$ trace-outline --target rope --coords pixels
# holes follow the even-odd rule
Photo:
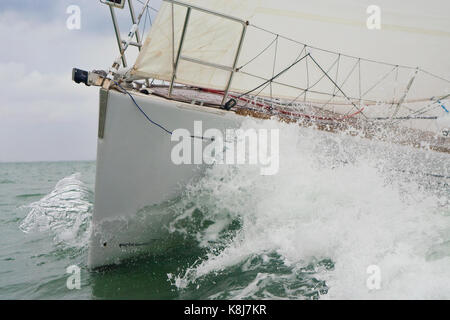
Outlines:
[[[443,108],[443,110],[447,113],[449,113],[449,111],[445,106],[440,100],[437,100],[437,101],[441,108]]]
[[[432,102],[426,106],[410,114],[410,116],[421,115],[429,111],[434,108],[438,107],[440,106],[433,106],[439,101],[447,99],[449,96],[450,98],[450,94],[443,96],[435,100],[432,98],[430,99]],[[442,103],[441,101],[440,103]],[[445,109],[445,106],[444,107]]]
[[[281,35],[279,35],[279,37],[288,41],[299,44],[300,45],[304,45],[310,48],[324,52],[336,55],[340,54],[342,56],[349,58],[355,59],[359,59],[363,61],[380,64],[391,66],[397,66],[396,64],[388,63],[386,62],[373,60],[365,58],[362,58],[346,54],[320,48],[316,47],[310,45],[291,38]],[[257,25],[250,24],[249,26],[253,27],[256,29],[275,35],[277,35],[277,34],[269,30],[256,26]],[[416,69],[416,67],[407,66],[405,65],[397,65],[403,68],[410,69]],[[450,82],[450,80],[445,80],[449,82]]]
[[[365,97],[368,93],[374,89],[388,77],[391,73],[397,69],[398,69],[398,66],[394,66],[393,69],[388,72],[383,76],[381,77],[379,81],[378,81],[371,87],[362,94],[361,97]]]
[[[301,61],[307,57],[311,55],[309,53],[307,54],[283,70],[271,78],[264,82],[260,85],[240,95],[238,98],[240,98],[253,92],[257,90],[265,85],[270,83],[277,78],[283,74]]]
[[[419,68],[420,71],[433,77],[437,79],[441,80],[445,82],[450,83],[450,80],[447,79],[432,73],[423,69]]]
[[[248,26],[274,36],[274,38],[269,37],[268,44],[251,59],[236,69],[236,71],[246,75],[262,79],[264,82],[252,89],[236,97],[238,100],[243,97],[250,94],[256,98],[270,85],[270,99],[265,102],[273,106],[283,104],[276,97],[274,85],[286,86],[290,88],[297,89],[301,92],[290,104],[294,104],[302,95],[305,103],[311,94],[319,94],[329,96],[324,99],[320,98],[322,106],[320,108],[332,105],[334,112],[336,106],[344,104],[344,97],[348,102],[344,105],[351,107],[352,105],[364,118],[368,119],[362,111],[365,104],[373,104],[383,102],[368,98],[367,95],[385,81],[391,74],[395,72],[396,83],[399,75],[399,69],[416,70],[416,74],[420,72],[450,84],[450,80],[444,78],[423,69],[404,65],[400,65],[362,58],[316,47],[307,44],[254,25],[250,23]],[[285,40],[302,46],[300,53],[294,62],[286,68],[277,74],[275,74],[276,66],[278,58],[279,44],[280,40]],[[242,70],[274,46],[275,48],[272,70],[272,76],[269,80]],[[307,89],[300,88],[300,86],[290,85],[275,80],[290,69],[295,65],[306,58],[306,75]],[[364,92],[362,92],[362,62],[393,67],[379,79],[368,89],[364,88]],[[397,113],[401,107],[408,110],[409,117],[420,112],[409,108],[406,104],[414,101],[405,98],[410,88],[406,89],[406,93],[397,103],[395,98],[397,87],[395,87],[392,102],[386,98],[384,102],[389,104],[396,109],[391,118],[399,119],[402,117],[397,117]],[[338,56],[336,60],[328,70],[323,69],[317,60],[315,60],[311,54],[311,49],[317,50],[317,53],[325,53]],[[310,58],[324,74],[318,80],[310,86],[310,73],[308,59]],[[344,92],[343,88],[352,75],[358,71],[358,78],[359,86],[354,89],[359,92],[359,99],[357,98],[358,92],[353,92],[347,85],[345,91],[349,91],[349,96]],[[326,76],[333,84],[332,91],[327,89],[320,92],[321,89],[311,90]],[[345,75],[348,69],[344,63],[344,58],[355,59],[355,63],[348,66],[353,66],[343,81],[341,76]],[[144,23],[144,32],[148,15],[151,24],[150,10],[158,11],[147,5],[146,16]],[[432,108],[436,102],[447,114],[450,110],[439,100],[433,103]],[[344,113],[344,110],[340,113],[346,116],[351,113],[352,107]],[[226,108],[230,107],[231,99],[223,106]],[[331,75],[336,64],[337,63],[335,74]],[[142,4],[144,4],[141,0],[137,0]],[[305,55],[300,59],[304,51]],[[421,101],[428,101],[428,98]],[[248,99],[245,106],[249,103]]]
[[[266,47],[258,54],[253,58],[241,66],[236,69],[239,70],[243,68],[255,60],[270,48],[277,39],[279,37],[275,37],[275,39]]]
[[[324,117],[294,112],[289,111],[280,109],[276,109],[274,110],[280,114],[291,116],[294,117],[325,121],[341,121],[346,120],[355,116],[363,111],[363,108],[354,113],[349,115],[345,115],[341,117]],[[269,105],[254,101],[251,101],[250,99],[237,96],[229,94],[234,99],[246,102],[245,106],[240,108],[245,108],[248,104],[260,107],[265,109],[269,111],[273,111],[273,108]],[[223,95],[225,93],[222,91],[213,89],[199,88],[201,91],[217,94]],[[245,109],[256,110],[253,108],[247,108]]]
[[[336,87],[344,96],[353,106],[356,110],[361,112],[361,116],[362,115],[367,119],[363,112],[362,114],[362,109],[358,108],[355,103],[351,100],[350,99],[336,83],[326,72],[310,54],[310,57],[312,60],[327,77]]]
[[[308,64],[306,64],[307,78],[307,88],[302,90],[303,92],[300,93],[294,100],[290,101],[291,104],[296,102],[298,99],[299,98],[304,95],[304,101],[306,101],[306,96],[307,92],[321,93],[319,92],[315,92],[310,89],[314,88],[325,76],[325,72],[313,85],[309,86],[309,73]],[[338,61],[338,59],[337,58],[329,68],[328,67],[327,73],[331,71]],[[334,99],[335,95],[333,94],[326,93],[324,94],[329,95],[333,97]],[[305,60],[308,61],[308,59]]]
[[[336,97],[344,97],[357,110],[361,110],[361,103],[380,103],[364,97],[386,80],[388,76],[395,72],[395,78],[397,82],[400,67],[406,69],[416,69],[435,78],[446,82],[450,81],[437,75],[422,69],[401,65],[361,58],[318,48],[303,43],[283,36],[265,29],[252,25],[250,26],[273,35],[275,36],[266,47],[253,58],[243,65],[238,69],[241,73],[260,78],[262,78],[240,70],[255,60],[264,53],[276,43],[274,61],[273,67],[275,66],[277,55],[278,38],[283,39],[302,45],[301,52],[297,60],[307,48],[313,49],[319,51],[337,55],[337,59],[326,72],[310,54],[309,56],[322,71],[323,75],[312,85],[309,84],[308,55],[306,55],[306,71],[307,89],[298,88],[274,81],[279,75],[274,76],[274,68],[272,71],[272,78],[267,80],[259,86],[239,96],[239,98],[257,90],[261,88],[256,97],[270,85],[270,96],[273,104],[273,96],[272,84],[277,84],[287,86],[301,90],[301,93],[289,103],[294,104],[300,97],[304,96],[304,101],[306,101],[308,92],[324,94],[331,97],[320,107],[323,108],[331,104]],[[392,68],[378,80],[368,89],[362,92],[362,87],[361,62],[366,62],[392,66]],[[358,66],[359,91],[359,108],[353,101],[358,99],[349,96],[344,93],[342,88],[347,81],[355,71]],[[339,87],[338,82],[340,71],[340,57],[344,57],[357,60],[349,72]],[[320,92],[310,90],[317,85],[326,76],[334,85],[332,93]],[[396,103],[394,98],[390,104],[398,107],[405,103],[411,102],[404,97],[400,101]],[[335,79],[334,81],[329,74],[336,64],[337,63]],[[413,118],[410,116],[419,113],[405,106],[403,107],[410,111],[411,115],[403,118]],[[448,109],[440,102],[440,106],[448,113]],[[290,65],[284,72],[290,69],[293,65]],[[344,115],[348,115],[351,111],[347,111]],[[300,62],[296,60],[293,64]],[[394,97],[395,95],[396,89],[394,89]],[[368,119],[363,113],[361,114]],[[250,102],[247,101],[246,105]],[[337,92],[344,94],[338,94]]]
[[[139,105],[131,94],[118,83],[119,82],[114,81],[114,82],[121,90],[121,92],[127,94],[131,99],[134,104],[137,108],[144,116],[150,123],[158,127],[170,135],[172,135],[174,131],[171,131],[162,125],[151,119],[148,115]],[[214,139],[212,138],[208,138],[201,136],[201,137],[193,135],[189,137],[205,140],[214,141]]]
[[[154,8],[148,4],[146,5],[147,9],[150,9],[157,13],[158,13],[159,10],[158,10]],[[136,0],[143,5],[145,5],[143,1],[139,0]]]
[[[119,82],[114,81],[114,82],[122,91],[122,93],[124,93],[128,95],[131,99],[134,104],[137,108],[144,116],[149,122],[158,127],[167,133],[171,135],[172,135],[173,132],[168,129],[167,129],[162,125],[152,120],[147,114],[139,105],[131,94],[118,83]]]

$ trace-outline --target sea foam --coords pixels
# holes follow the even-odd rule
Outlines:
[[[38,201],[31,203],[25,207],[30,210],[27,216],[20,224],[20,228],[24,233],[49,231],[53,233],[55,242],[77,247],[82,247],[86,245],[89,234],[89,223],[93,206],[92,202],[93,194],[80,179],[80,173],[75,173],[60,180],[51,192]]]
[[[294,289],[301,287],[305,271],[312,266],[314,283],[325,281],[326,289],[317,291],[320,298],[373,299],[450,298],[450,272],[448,268],[450,261],[450,191],[447,178],[430,177],[429,172],[448,174],[450,157],[436,153],[391,145],[343,135],[323,133],[289,124],[269,121],[263,125],[280,129],[280,172],[269,177],[259,175],[257,168],[250,166],[215,166],[209,169],[202,180],[190,186],[186,196],[204,215],[203,220],[208,222],[208,227],[198,229],[196,236],[200,245],[208,249],[207,257],[176,275],[170,275],[170,281],[180,289],[198,286],[233,270],[242,274],[253,269],[254,279],[211,294],[209,298],[306,298],[305,291]],[[369,266],[379,267],[381,283],[378,290],[366,286]],[[242,127],[259,127],[260,123],[249,119]],[[193,219],[192,210],[180,217],[186,221]],[[230,234],[232,223],[240,226]],[[275,261],[278,269],[268,267]],[[325,261],[331,261],[329,267],[323,267]]]

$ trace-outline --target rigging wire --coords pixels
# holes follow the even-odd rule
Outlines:
[[[359,100],[360,107],[362,101],[378,104],[383,101],[378,101],[365,98],[368,94],[381,84],[392,72],[396,72],[395,78],[397,81],[400,68],[419,71],[419,70],[437,79],[450,83],[450,81],[444,78],[432,73],[416,67],[416,68],[404,65],[394,64],[385,62],[362,58],[341,53],[310,46],[304,43],[278,34],[266,29],[250,24],[249,26],[253,27],[267,33],[274,35],[275,38],[260,52],[253,58],[236,70],[248,75],[261,78],[257,76],[240,70],[255,60],[270,48],[276,41],[278,45],[278,38],[287,40],[303,46],[302,52],[308,47],[323,52],[333,54],[338,56],[337,60],[338,66],[336,72],[336,80],[333,82],[337,85],[338,79],[340,63],[340,56],[352,59],[358,59],[342,84],[341,87],[345,84],[358,66],[359,82],[359,99],[352,98],[348,96],[344,96],[351,104],[359,110],[355,103],[351,100]],[[366,62],[391,66],[393,68],[378,80],[368,89],[362,94],[362,87],[361,62]],[[296,88],[303,91],[290,103],[295,103],[303,95],[305,103],[307,98],[307,93],[313,87],[326,76],[332,80],[328,73],[330,72],[334,65],[314,84],[310,87],[309,82],[309,74],[308,61],[309,57],[306,57],[306,75],[308,84],[306,89]],[[336,96],[342,96],[336,94],[336,90],[343,92],[334,85],[332,93],[320,92],[315,92],[322,94],[332,96],[323,105],[322,107],[329,105]],[[406,105],[412,101],[406,99],[402,99],[402,102],[397,105],[409,110],[411,112],[415,111],[411,109]],[[273,81],[273,79],[267,83],[271,86],[270,95],[273,98],[272,83],[276,83],[282,86],[286,86],[286,84]],[[395,105],[395,99],[392,99],[391,105]],[[346,114],[350,112],[349,110]]]
[[[125,89],[116,81],[113,82],[120,88],[122,93],[127,94],[131,99],[134,104],[137,108],[144,116],[149,122],[163,130],[165,132],[171,135],[172,135],[172,131],[166,128],[162,125],[152,120],[147,114],[139,105],[131,94]]]
[[[378,61],[366,58],[362,58],[334,51],[316,47],[310,45],[294,39],[281,35],[278,36],[281,38],[301,45],[305,45],[310,48],[320,51],[336,55],[339,54],[342,56],[354,59],[359,59],[363,61],[391,66],[398,66],[395,64],[389,63],[381,61]],[[261,27],[251,24],[248,25],[262,31],[275,35],[277,35],[276,33]],[[399,65],[400,67],[410,69],[416,69],[416,67],[413,67],[405,65]],[[449,82],[450,82],[450,80],[445,80]],[[439,76],[433,75],[437,77]],[[430,75],[432,75],[431,72]]]
[[[234,71],[265,80],[262,84],[247,92],[238,97],[242,97],[255,91],[261,89],[256,95],[256,97],[270,85],[270,89],[271,105],[275,100],[272,85],[274,84],[291,87],[302,91],[290,104],[295,103],[303,95],[306,102],[308,92],[331,96],[320,108],[333,104],[335,111],[335,106],[342,104],[340,101],[334,103],[332,102],[336,97],[345,98],[357,111],[362,111],[361,102],[378,105],[381,101],[365,98],[366,95],[382,83],[392,72],[396,72],[396,80],[398,77],[399,69],[415,69],[416,73],[421,72],[430,76],[450,84],[450,80],[444,78],[423,69],[402,65],[395,64],[358,57],[308,45],[302,42],[276,33],[258,26],[249,23],[248,26],[270,34],[274,35],[274,39],[255,56]],[[277,55],[279,38],[301,45],[303,47],[297,59],[290,65],[279,73],[275,75],[275,68],[277,61]],[[272,47],[276,43],[272,74],[272,78],[265,79],[241,70],[254,61]],[[361,62],[366,62],[384,65],[394,67],[362,94],[362,89]],[[301,88],[274,81],[276,79],[303,59],[306,59],[306,71],[307,89]],[[309,53],[299,59],[303,52],[308,48],[327,53],[337,55],[337,59],[327,72],[324,70],[316,59]],[[351,97],[344,92],[343,87],[358,66],[359,77],[359,99]],[[356,62],[340,86],[338,84],[340,69],[341,57],[356,59]],[[309,71],[308,62],[309,58],[313,61],[323,73],[319,80],[315,82],[311,87],[309,84]],[[411,109],[407,105],[415,100],[403,99],[397,105],[397,109],[400,107],[408,109],[411,114],[406,117],[396,117],[394,113],[393,118],[412,118],[413,115],[420,115],[434,108],[436,101],[431,104],[431,108],[424,112]],[[333,84],[333,89],[332,93],[322,92],[311,89],[317,85],[326,76]],[[159,11],[147,4],[146,13],[146,18],[144,22],[144,33],[147,17],[151,20],[150,10],[157,12]],[[334,81],[329,74],[335,65],[337,60],[337,67]],[[444,111],[449,112],[444,104],[439,101],[437,107],[441,106]],[[393,107],[395,103],[395,89],[394,91],[394,98],[391,103]],[[357,99],[359,102],[359,107],[354,103]],[[362,116],[368,119],[365,114],[361,112]],[[352,111],[348,110],[345,115],[347,115]],[[138,0],[139,3],[144,4],[142,0]]]
[[[262,87],[267,84],[271,83],[272,81],[280,76],[297,64],[308,56],[310,56],[310,54],[309,53],[304,56],[286,68],[281,71],[280,72],[256,87],[240,95],[239,98],[249,94]]]
[[[315,63],[322,72],[325,73],[326,76],[337,88],[344,96],[353,106],[356,110],[361,112],[361,116],[362,114],[367,120],[367,118],[364,114],[361,109],[357,107],[355,103],[351,100],[350,99],[336,83],[320,65],[314,58],[310,55],[311,60]]]
[[[144,117],[152,124],[158,127],[165,132],[170,135],[174,132],[168,129],[164,126],[153,120],[150,117],[139,105],[131,94],[125,89],[116,81],[114,81],[114,82],[120,90],[123,93],[128,95],[131,99],[133,103]],[[193,138],[205,140],[214,141],[214,138],[211,138],[200,136],[191,135],[190,137]]]
[[[150,9],[157,13],[158,13],[159,10],[156,9],[148,4],[147,5],[147,9]],[[145,5],[143,1],[139,0],[136,0],[143,5]]]

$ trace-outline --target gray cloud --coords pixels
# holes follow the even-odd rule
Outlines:
[[[89,70],[96,69],[107,69],[118,54],[108,8],[96,1],[89,0],[69,1],[61,1],[1,0],[0,5],[0,75],[0,161],[94,160],[96,153],[98,88],[76,85],[71,80],[71,68],[77,67]],[[81,9],[81,30],[68,30],[66,26],[67,14],[66,9],[69,4],[78,4]],[[131,24],[126,20],[128,12],[117,10],[122,29],[122,33],[126,34]],[[130,62],[136,56],[136,52],[129,57]]]
[[[77,67],[89,70],[93,69],[108,68],[117,55],[117,50],[108,8],[95,0],[0,0],[0,89],[0,161],[27,161],[52,160],[95,159],[96,143],[98,89],[75,85],[71,80],[71,68]],[[448,30],[448,11],[450,2],[438,0],[424,2],[420,0],[404,1],[379,0],[378,4],[386,9],[384,14],[388,17],[393,15],[429,21],[443,30]],[[424,48],[417,42],[417,49],[410,55],[403,55],[401,61],[418,57],[436,56],[440,59],[430,59],[430,70],[444,75],[449,74],[448,53],[437,46],[432,48]],[[320,37],[308,30],[300,30],[299,38],[325,48],[339,49],[340,39],[327,37]],[[72,4],[79,5],[81,9],[81,30],[70,30],[66,29],[67,7]],[[127,10],[117,10],[122,33],[125,35],[130,27]],[[368,0],[346,0],[347,4],[362,6],[373,2]],[[151,0],[151,5],[157,9],[162,0]],[[380,51],[374,42],[374,55],[379,56]],[[351,53],[358,55],[359,46],[355,45]],[[133,62],[136,52],[128,60]],[[324,9],[331,14],[330,9],[324,5]],[[444,38],[443,46],[447,44],[448,38]],[[305,1],[305,7],[313,3]],[[153,10],[151,18],[156,18]],[[366,11],[360,10],[363,17]]]

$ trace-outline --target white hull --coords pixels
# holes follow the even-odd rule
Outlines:
[[[195,165],[175,165],[171,160],[171,151],[176,142],[171,142],[171,136],[160,128],[150,123],[136,107],[128,95],[112,90],[100,92],[100,113],[94,212],[92,220],[92,231],[89,248],[88,267],[93,268],[113,264],[135,255],[137,251],[164,249],[158,241],[164,232],[163,226],[172,218],[163,210],[145,210],[145,208],[154,207],[177,196],[188,181],[198,174],[201,168]],[[203,121],[203,130],[210,128],[224,129],[237,127],[244,118],[232,112],[167,100],[149,95],[133,94],[138,104],[150,117],[170,130],[184,128],[193,133],[194,121],[199,120]],[[157,247],[152,243],[158,243]]]

